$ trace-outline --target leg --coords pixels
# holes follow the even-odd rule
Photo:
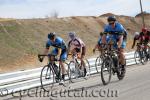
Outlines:
[[[62,73],[62,79],[66,78],[65,77],[66,71],[64,64],[65,65],[64,63],[67,58],[67,51],[66,50],[62,50],[62,52],[60,58],[60,62],[59,62],[61,67]]]
[[[86,67],[85,64],[84,59],[86,51],[86,47],[82,47],[81,60],[81,65],[83,65],[84,69]]]
[[[119,52],[120,63],[123,65],[125,65],[125,57],[124,52],[124,48],[121,48]]]
[[[127,41],[123,40],[120,51],[119,50],[120,59],[121,59],[120,63],[123,65],[125,65],[126,62],[125,61],[124,49],[126,46],[126,42]]]
[[[82,48],[81,59],[81,65],[83,65],[84,69],[84,76],[86,76],[87,70],[86,71],[86,66],[84,60],[85,55],[86,51],[86,47],[84,47]]]

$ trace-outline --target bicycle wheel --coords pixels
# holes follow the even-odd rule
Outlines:
[[[150,60],[150,48],[149,46],[147,53],[147,56],[149,62]]]
[[[65,84],[63,85],[68,86],[69,85],[69,81],[67,80],[71,79],[69,77],[69,64],[65,62],[64,65],[64,66],[66,70],[66,72],[64,82]],[[61,71],[60,73],[62,73]]]
[[[73,82],[74,79],[78,78],[79,74],[79,70],[77,69],[78,65],[76,68],[76,65],[74,61],[70,61],[68,69],[69,78],[70,82]]]
[[[48,90],[52,89],[53,86],[55,81],[54,73],[50,66],[51,65],[45,65],[41,71],[40,80],[42,89],[45,91],[50,91]]]
[[[96,58],[95,65],[97,73],[101,72],[100,71],[100,68],[102,64],[102,60],[100,56]]]
[[[138,52],[140,53],[140,61],[144,66],[146,64],[147,60],[147,55],[145,51],[143,50]]]
[[[89,62],[88,59],[85,59],[84,63],[85,61],[86,72],[87,70],[86,76],[90,76],[91,72],[91,67]]]
[[[125,77],[126,69],[126,64],[123,69],[123,67],[120,63],[119,66],[119,67],[117,71],[117,76],[119,80],[121,80]]]
[[[112,68],[113,62],[111,58],[107,57],[108,58],[105,58],[102,64],[101,71],[101,76],[102,82],[105,86],[106,85],[110,82],[112,73]]]
[[[135,63],[138,64],[140,60],[140,58],[139,51],[136,50],[134,54]]]

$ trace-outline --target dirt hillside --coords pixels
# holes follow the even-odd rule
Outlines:
[[[36,55],[39,53],[44,49],[45,43],[47,40],[47,33],[52,32],[56,32],[56,33],[67,41],[68,37],[67,38],[67,33],[71,31],[75,31],[79,37],[83,39],[87,46],[88,50],[87,56],[93,56],[92,51],[92,49],[97,41],[99,34],[99,32],[103,31],[103,27],[107,22],[107,16],[111,14],[109,13],[97,17],[93,16],[83,17],[79,16],[75,17],[55,18],[37,19],[0,19],[0,47],[0,72],[12,71],[17,70],[22,70],[35,67],[35,66],[39,66]],[[142,26],[142,21],[140,16],[135,17],[123,16],[118,16],[116,15],[119,22],[123,24],[126,29],[127,29],[129,34],[128,37],[128,42],[127,49],[125,50],[129,51],[131,47],[131,43],[133,39],[133,35],[132,34],[136,31],[140,31]],[[150,28],[150,15],[146,15],[145,21],[147,26]]]

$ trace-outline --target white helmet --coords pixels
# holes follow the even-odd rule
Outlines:
[[[139,32],[135,32],[134,34],[134,38],[135,37],[139,36]]]
[[[69,32],[68,34],[71,39],[74,39],[76,37],[76,33],[74,32]]]

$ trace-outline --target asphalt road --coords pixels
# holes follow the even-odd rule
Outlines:
[[[0,100],[80,100],[78,99],[86,100],[149,100],[150,96],[150,63],[146,64],[148,65],[137,65],[129,66],[127,69],[126,78],[125,76],[124,80],[118,81],[116,75],[112,76],[112,78],[111,83],[105,86],[102,84],[100,75],[98,74],[92,76],[86,79],[80,79],[76,81],[76,82],[69,85],[68,86],[66,82],[67,87],[61,86],[57,86],[50,92],[49,93],[45,92],[46,93],[40,91],[42,91],[39,87],[25,91],[23,91],[21,92],[13,95],[17,97],[12,97],[11,95],[3,97],[0,97]],[[22,97],[19,96],[21,95]]]

